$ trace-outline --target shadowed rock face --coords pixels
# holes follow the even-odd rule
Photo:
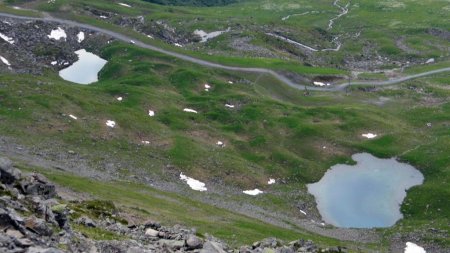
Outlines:
[[[15,168],[10,160],[6,158],[0,158],[0,252],[4,253],[23,252],[45,252],[49,253],[70,252],[176,252],[215,253],[236,252],[237,249],[231,249],[223,242],[213,237],[201,238],[195,234],[195,229],[187,229],[177,225],[173,227],[162,226],[157,222],[149,220],[139,224],[132,224],[120,217],[118,211],[112,202],[99,200],[79,201],[66,202],[56,194],[55,187],[44,176],[34,173],[25,174]],[[269,238],[255,243],[251,246],[243,246],[239,248],[239,252],[287,252],[347,252],[344,248],[339,247],[326,249],[320,249],[312,241],[298,240],[285,244],[281,241],[274,238]],[[80,232],[79,226],[92,233],[99,233],[101,238],[106,234],[110,236],[112,240],[93,240],[92,235]],[[86,213],[79,213],[84,209]]]

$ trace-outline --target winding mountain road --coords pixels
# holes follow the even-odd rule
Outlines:
[[[57,23],[87,29],[108,35],[118,40],[123,41],[128,43],[133,40],[135,46],[151,50],[193,63],[208,67],[233,71],[263,74],[268,74],[287,85],[293,88],[301,90],[305,89],[319,91],[341,91],[350,85],[364,85],[379,86],[396,84],[413,79],[427,76],[439,73],[450,71],[450,67],[438,69],[417,74],[389,80],[385,81],[373,81],[369,82],[361,81],[356,81],[349,83],[338,84],[326,87],[317,87],[306,84],[302,84],[296,83],[284,76],[272,70],[263,68],[239,67],[220,64],[200,59],[190,56],[168,50],[136,40],[136,39],[123,34],[95,26],[74,21],[49,16],[43,17],[36,17],[22,16],[0,12],[0,17],[7,18],[31,21],[40,21]]]

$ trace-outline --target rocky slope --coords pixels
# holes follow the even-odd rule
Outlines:
[[[68,201],[58,196],[55,185],[51,183],[42,175],[35,173],[22,173],[19,169],[15,168],[10,160],[6,158],[0,158],[0,252],[10,253],[17,252],[44,252],[48,253],[65,252],[215,252],[267,252],[346,252],[345,248],[336,248],[322,249],[316,246],[312,241],[298,240],[286,244],[274,238],[265,239],[252,245],[233,249],[214,237],[197,235],[195,229],[187,229],[177,225],[172,227],[165,227],[154,221],[135,222],[128,218],[129,214],[120,213],[113,203],[107,201],[93,200],[76,200]]]

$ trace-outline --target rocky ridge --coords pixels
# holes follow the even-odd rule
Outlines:
[[[215,253],[236,252],[248,253],[259,252],[281,252],[285,253],[304,252],[346,252],[345,248],[340,247],[321,249],[311,241],[302,239],[286,243],[274,238],[268,238],[250,245],[237,248],[231,248],[221,241],[209,235],[202,236],[197,234],[195,229],[188,229],[178,225],[167,227],[151,220],[137,223],[125,218],[119,211],[112,202],[97,200],[83,201],[79,200],[67,201],[58,196],[55,185],[42,175],[35,173],[25,173],[14,167],[11,161],[6,158],[0,158],[0,252],[10,253],[21,252],[35,253],[82,252],[185,252]]]

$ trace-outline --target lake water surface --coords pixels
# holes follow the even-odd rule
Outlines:
[[[98,75],[99,71],[103,68],[107,61],[83,49],[82,49],[75,52],[79,58],[75,63],[59,72],[60,77],[65,80],[80,84],[88,84],[93,83],[98,81]]]
[[[406,190],[413,186],[422,184],[424,179],[423,175],[416,169],[410,165],[399,162],[393,158],[389,159],[379,159],[367,153],[360,153],[352,156],[353,160],[358,163],[355,165],[345,165],[339,164],[331,167],[322,178],[319,182],[308,185],[308,191],[315,196],[319,211],[324,221],[338,227],[364,228],[381,227],[388,227],[394,225],[394,223],[403,217],[400,211],[400,206],[406,196]]]

